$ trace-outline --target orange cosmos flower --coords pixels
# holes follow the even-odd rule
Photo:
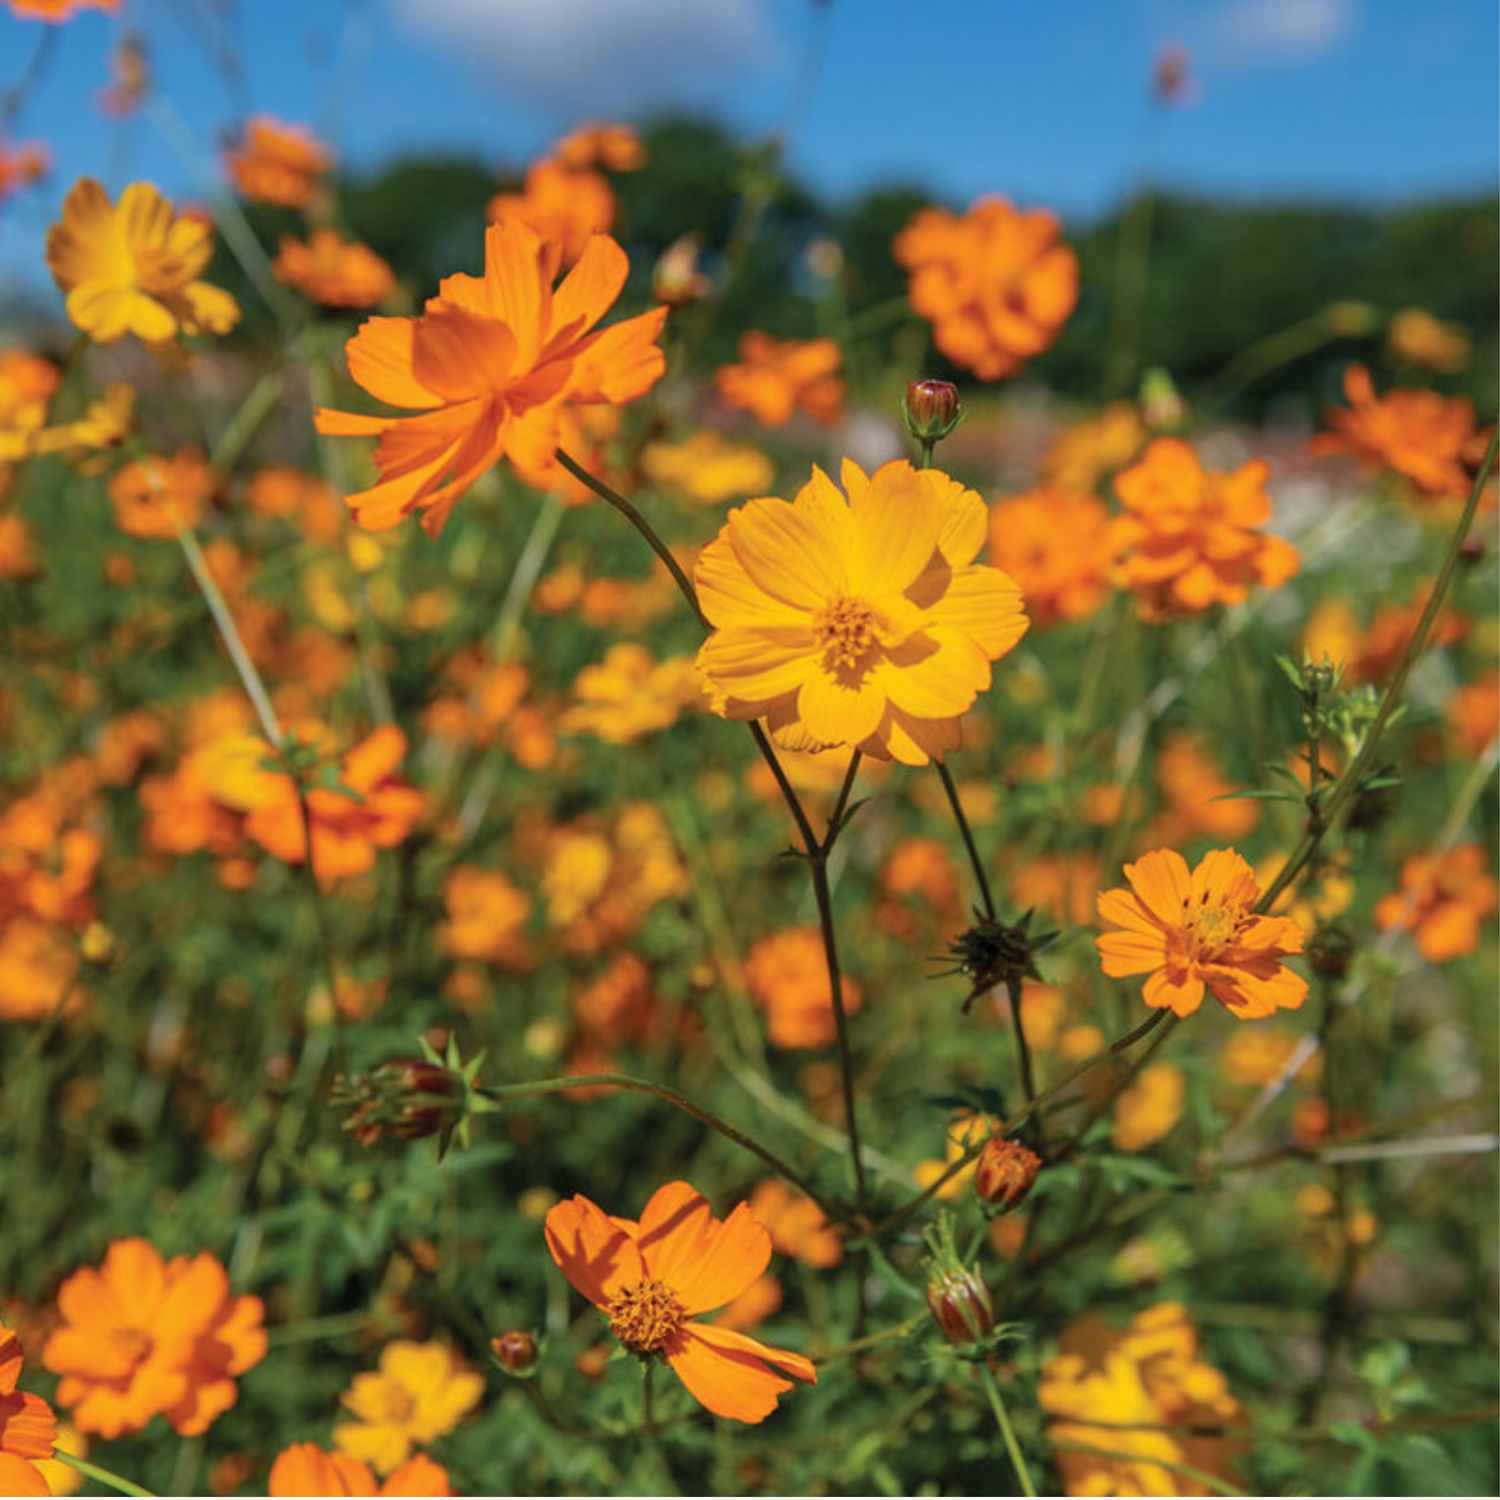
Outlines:
[[[1102,478],[1125,466],[1139,453],[1147,435],[1147,428],[1133,403],[1123,401],[1114,403],[1063,431],[1052,441],[1043,457],[1042,472],[1044,479],[1062,488],[1075,491],[1092,491]]]
[[[12,11],[18,17],[35,18],[54,23],[70,21],[77,12],[88,9],[95,9],[112,14],[118,10],[122,0],[8,0]]]
[[[45,922],[23,915],[9,915],[0,926],[0,1019],[44,1021],[59,1012],[66,1013],[76,1008],[80,995],[74,984],[79,964],[77,946],[65,931]]]
[[[62,1377],[56,1396],[80,1431],[112,1438],[141,1429],[159,1412],[185,1437],[201,1433],[238,1399],[234,1378],[259,1362],[266,1350],[262,1303],[257,1296],[231,1296],[225,1269],[210,1253],[167,1261],[144,1239],[128,1238],[112,1243],[99,1270],[85,1267],[68,1278],[58,1291],[58,1307],[64,1323],[50,1337],[42,1354],[46,1367]]]
[[[846,459],[841,474],[848,501],[818,467],[793,503],[764,497],[732,511],[726,526],[699,556],[695,573],[700,606],[713,628],[697,659],[719,714],[732,719],[767,718],[772,730],[794,748],[856,747],[879,758],[920,765],[960,744],[959,719],[990,681],[990,663],[1008,652],[1028,627],[1019,589],[1004,572],[972,562],[985,536],[988,518],[981,498],[937,470],[918,471],[905,461],[887,463],[871,477]]]
[[[111,51],[110,70],[114,82],[96,94],[96,102],[102,113],[111,118],[122,119],[133,114],[149,90],[151,77],[144,48],[138,39],[128,36]]]
[[[0,142],[0,205],[21,188],[39,180],[45,175],[50,164],[50,155],[45,145],[36,140],[9,147]]]
[[[794,1387],[770,1366],[816,1384],[814,1365],[801,1355],[761,1344],[743,1333],[691,1319],[733,1301],[765,1272],[772,1253],[771,1237],[742,1202],[724,1222],[714,1217],[706,1200],[688,1184],[679,1180],[657,1189],[637,1222],[608,1216],[581,1194],[552,1207],[545,1220],[546,1241],[554,1259],[572,1285],[607,1315],[613,1335],[638,1358],[664,1358],[697,1401],[719,1417],[758,1424],[775,1409],[780,1394]]]
[[[172,205],[147,182],[131,183],[114,206],[97,181],[80,177],[64,201],[61,219],[48,230],[46,260],[56,282],[65,294],[68,318],[98,343],[110,343],[131,332],[148,343],[164,343],[182,333],[227,333],[239,319],[239,307],[228,292],[198,279],[213,254],[214,227],[203,218],[173,214]]]
[[[370,308],[387,298],[395,283],[390,265],[366,245],[346,240],[337,230],[325,227],[314,230],[305,243],[289,236],[282,237],[272,269],[277,278],[321,305],[331,307]]]
[[[1126,514],[1116,520],[1114,541],[1122,556],[1121,577],[1154,617],[1200,612],[1215,604],[1234,605],[1247,598],[1252,585],[1275,586],[1295,575],[1301,562],[1292,544],[1258,530],[1270,520],[1270,501],[1264,487],[1270,469],[1263,461],[1253,461],[1228,474],[1205,470],[1190,445],[1176,438],[1158,438],[1149,445],[1140,461],[1116,476],[1115,487]]]
[[[770,426],[783,426],[799,408],[825,426],[840,420],[845,384],[836,374],[841,362],[841,350],[832,339],[776,341],[762,331],[750,330],[740,340],[741,363],[722,367],[715,374],[716,389],[727,405],[750,411],[759,421]]]
[[[1114,1104],[1112,1140],[1116,1150],[1130,1154],[1144,1150],[1168,1135],[1182,1114],[1186,1097],[1186,1080],[1181,1070],[1169,1062],[1157,1061],[1143,1069],[1136,1081],[1120,1093]]]
[[[343,1453],[325,1451],[314,1444],[305,1442],[291,1445],[279,1454],[269,1474],[268,1493],[273,1497],[320,1496],[340,1497],[347,1496],[450,1496],[454,1494],[446,1470],[422,1454],[415,1455],[393,1470],[382,1483],[368,1465]]]
[[[1479,843],[1465,843],[1437,856],[1416,855],[1407,859],[1402,865],[1400,890],[1384,896],[1375,906],[1374,917],[1377,927],[1415,932],[1418,950],[1429,962],[1438,963],[1473,952],[1477,945],[1480,923],[1497,909],[1497,883],[1487,870],[1485,854]]]
[[[119,528],[132,537],[158,539],[175,537],[180,529],[195,526],[214,491],[214,477],[201,452],[185,446],[169,459],[154,455],[129,462],[112,475],[107,488]]]
[[[628,126],[594,121],[579,125],[557,144],[552,153],[553,158],[565,166],[576,170],[602,166],[613,171],[636,171],[645,164],[645,150],[635,131]]]
[[[524,940],[521,933],[532,909],[532,900],[501,873],[462,863],[451,870],[443,882],[442,897],[448,921],[438,931],[438,942],[444,951],[455,957],[505,963],[515,960],[524,953]]]
[[[1218,800],[1234,788],[1202,745],[1190,734],[1179,733],[1167,737],[1157,754],[1156,772],[1164,803],[1155,825],[1155,835],[1165,844],[1180,844],[1196,836],[1227,840],[1241,838],[1256,826],[1260,813],[1256,801],[1242,798]]]
[[[313,867],[320,883],[325,886],[372,869],[378,849],[396,847],[410,835],[426,806],[421,792],[397,774],[408,747],[405,734],[388,724],[377,729],[339,761],[337,782],[346,791],[324,786],[311,786],[305,794],[312,835]],[[290,776],[263,772],[245,785],[245,834],[269,853],[289,863],[300,864],[307,856],[307,844],[296,789]]]
[[[1072,249],[1061,241],[1061,226],[1055,215],[1044,210],[1018,211],[1002,196],[979,198],[963,217],[935,206],[921,210],[894,241],[893,255],[910,272],[909,295],[913,310],[933,323],[935,344],[952,361],[988,381],[1011,375],[1052,343],[1073,310],[1078,294],[1078,261]]]
[[[1350,407],[1329,409],[1324,416],[1333,431],[1316,436],[1310,445],[1313,453],[1348,453],[1371,465],[1387,467],[1411,481],[1418,491],[1427,496],[1466,496],[1472,481],[1463,454],[1475,437],[1474,411],[1468,398],[1448,399],[1426,390],[1398,389],[1377,398],[1368,369],[1355,363],[1345,372],[1344,387]]]
[[[245,498],[250,508],[260,515],[295,519],[307,539],[325,542],[335,541],[344,527],[346,512],[340,507],[336,493],[325,479],[287,465],[258,470],[246,485]]]
[[[37,438],[45,426],[50,402],[60,382],[60,372],[53,362],[18,349],[0,350],[0,498],[4,497],[14,465],[28,457],[35,450]],[[0,550],[0,568],[0,576],[18,576],[15,562],[8,551]],[[24,537],[25,529],[18,517],[0,517],[0,525],[11,522],[6,529],[12,537]]]
[[[1095,496],[1051,485],[998,501],[991,512],[989,534],[990,560],[1019,584],[1032,618],[1039,627],[1088,616],[1108,598],[1113,557],[1112,531],[1108,510]]]
[[[1407,307],[1392,316],[1387,332],[1387,353],[1399,362],[1424,366],[1440,373],[1455,374],[1466,368],[1472,357],[1472,342],[1461,324],[1442,322],[1424,309]]]
[[[745,980],[753,1000],[767,1012],[767,1032],[773,1045],[784,1048],[814,1048],[829,1045],[837,1033],[821,931],[806,925],[766,936],[755,943],[745,961]],[[862,998],[858,985],[846,974],[842,978],[842,993],[846,1014],[858,1011]]]
[[[1232,849],[1211,850],[1190,873],[1183,856],[1171,850],[1157,850],[1124,867],[1131,889],[1118,888],[1100,894],[1097,903],[1100,916],[1120,929],[1096,938],[1104,972],[1113,978],[1149,974],[1142,994],[1150,1007],[1171,1009],[1179,1016],[1191,1015],[1200,1005],[1206,988],[1239,1019],[1253,1019],[1302,1005],[1308,983],[1280,962],[1303,948],[1303,931],[1292,918],[1255,915],[1260,890],[1250,865]]]
[[[608,233],[615,219],[615,198],[607,181],[595,171],[573,169],[555,160],[543,159],[529,168],[522,191],[496,194],[487,205],[487,217],[493,225],[524,223],[550,244],[560,245],[562,264],[572,264],[580,258],[591,236]]]
[[[1486,676],[1459,688],[1448,698],[1447,716],[1456,736],[1474,758],[1481,756],[1500,732],[1500,679],[1492,669]]]
[[[314,413],[319,432],[336,435],[381,435],[374,458],[383,478],[377,486],[346,498],[359,525],[372,531],[392,527],[413,511],[422,510],[424,528],[437,536],[455,502],[484,471],[506,454],[535,470],[549,465],[557,448],[559,418],[568,404],[621,403],[648,391],[666,368],[656,341],[666,315],[664,307],[592,332],[621,292],[629,269],[625,254],[611,238],[595,235],[563,283],[552,288],[562,249],[520,222],[492,226],[486,233],[486,271],[482,279],[462,274],[447,277],[421,317],[369,319],[346,347],[352,378],[377,399],[422,413],[404,418],[368,417],[321,409]]]
[[[53,1492],[37,1462],[51,1459],[56,1439],[56,1419],[51,1407],[39,1397],[16,1390],[23,1364],[23,1351],[18,1337],[0,1321],[0,1491],[14,1496],[50,1496]]]
[[[815,1269],[826,1270],[838,1265],[843,1257],[843,1243],[816,1203],[805,1195],[794,1193],[780,1178],[772,1177],[759,1182],[748,1204],[751,1214],[766,1227],[775,1249]]]
[[[290,208],[304,208],[312,198],[319,177],[334,165],[333,153],[302,126],[288,125],[268,115],[257,115],[247,123],[242,140],[225,154],[225,167],[240,194],[249,199]]]

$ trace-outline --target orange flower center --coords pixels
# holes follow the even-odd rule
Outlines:
[[[411,1420],[415,1411],[415,1399],[411,1393],[403,1387],[389,1383],[382,1394],[382,1406],[386,1420],[392,1424],[405,1425]]]
[[[134,251],[135,279],[138,286],[146,292],[158,295],[166,295],[176,291],[185,278],[180,258],[165,247],[139,246]]]
[[[657,1353],[671,1342],[687,1317],[676,1293],[666,1282],[649,1278],[615,1296],[608,1309],[611,1331],[626,1348],[637,1354]]]
[[[109,1340],[125,1358],[133,1363],[138,1363],[144,1359],[150,1350],[151,1341],[148,1335],[138,1328],[130,1327],[117,1327],[109,1330]]]
[[[1190,898],[1184,898],[1184,929],[1189,955],[1198,960],[1212,961],[1234,942],[1247,924],[1250,914],[1239,905],[1220,903],[1208,904],[1206,896],[1200,895],[1198,910],[1191,910]]]
[[[812,630],[816,643],[826,651],[832,665],[851,668],[860,664],[862,660],[877,644],[879,639],[878,628],[874,612],[864,600],[840,594],[828,602],[812,619]]]

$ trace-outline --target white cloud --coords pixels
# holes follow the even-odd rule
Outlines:
[[[780,49],[763,0],[386,0],[398,20],[411,32],[450,49],[511,100],[563,122],[582,116],[629,116],[665,104],[712,103],[732,81],[757,75],[775,64]]]
[[[1231,0],[1213,16],[1211,47],[1223,60],[1243,65],[1307,63],[1337,50],[1355,31],[1359,18],[1357,0]]]

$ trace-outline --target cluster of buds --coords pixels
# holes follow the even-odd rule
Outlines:
[[[950,434],[962,420],[963,414],[960,408],[957,389],[952,383],[933,379],[922,379],[908,384],[902,408],[904,423],[910,435],[926,452]]]
[[[455,1041],[450,1036],[445,1054],[440,1054],[423,1038],[421,1056],[390,1059],[367,1073],[337,1079],[333,1089],[334,1100],[352,1106],[344,1128],[366,1147],[384,1138],[407,1140],[437,1137],[439,1160],[445,1155],[455,1135],[467,1146],[469,1116],[491,1110],[493,1106],[475,1091],[482,1053],[466,1063],[460,1059]]]
[[[490,1346],[493,1354],[500,1367],[509,1374],[520,1379],[527,1379],[534,1373],[538,1360],[538,1348],[532,1333],[514,1328],[491,1339]]]
[[[983,1344],[991,1338],[996,1328],[992,1295],[987,1285],[977,1272],[962,1264],[955,1246],[951,1219],[943,1213],[936,1227],[927,1231],[927,1241],[932,1254],[927,1264],[928,1281],[926,1298],[929,1309],[944,1337],[952,1344],[961,1348]]]
[[[1027,1197],[1043,1164],[1041,1157],[1022,1143],[994,1134],[985,1141],[976,1160],[974,1181],[976,1192],[982,1202],[1002,1212],[1015,1208]]]
[[[1035,965],[1036,955],[1054,943],[1060,934],[1056,931],[1032,934],[1029,927],[1035,911],[1028,911],[1014,924],[1008,925],[975,912],[975,924],[958,936],[949,947],[948,955],[955,965],[946,973],[961,973],[970,980],[970,991],[961,1009],[967,1013],[977,998],[1003,983],[1014,1000],[1018,1000],[1023,978],[1042,979]]]

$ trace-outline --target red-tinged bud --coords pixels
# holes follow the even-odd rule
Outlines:
[[[982,1201],[1006,1210],[1016,1207],[1029,1193],[1043,1164],[1041,1158],[1022,1143],[992,1135],[983,1145],[976,1162],[974,1182],[977,1194]]]
[[[959,1268],[934,1271],[928,1285],[926,1297],[930,1311],[945,1337],[953,1344],[963,1346],[979,1343],[988,1337],[994,1328],[993,1301],[988,1287],[974,1272]]]
[[[382,1138],[417,1139],[437,1135],[448,1136],[464,1120],[469,1086],[461,1072],[426,1058],[412,1057],[387,1060],[369,1073],[341,1081],[335,1090],[336,1096],[355,1105],[344,1127],[362,1144],[369,1145]]]
[[[534,1372],[538,1358],[538,1350],[533,1336],[525,1330],[510,1330],[491,1339],[491,1349],[499,1365],[510,1374],[519,1378],[527,1378]]]
[[[962,416],[956,387],[950,382],[932,379],[924,379],[909,383],[902,408],[905,424],[912,437],[925,448],[929,448],[950,434],[958,424]]]
[[[1483,561],[1488,551],[1486,540],[1482,535],[1472,532],[1464,539],[1460,551],[1460,561],[1464,564],[1472,566]]]

